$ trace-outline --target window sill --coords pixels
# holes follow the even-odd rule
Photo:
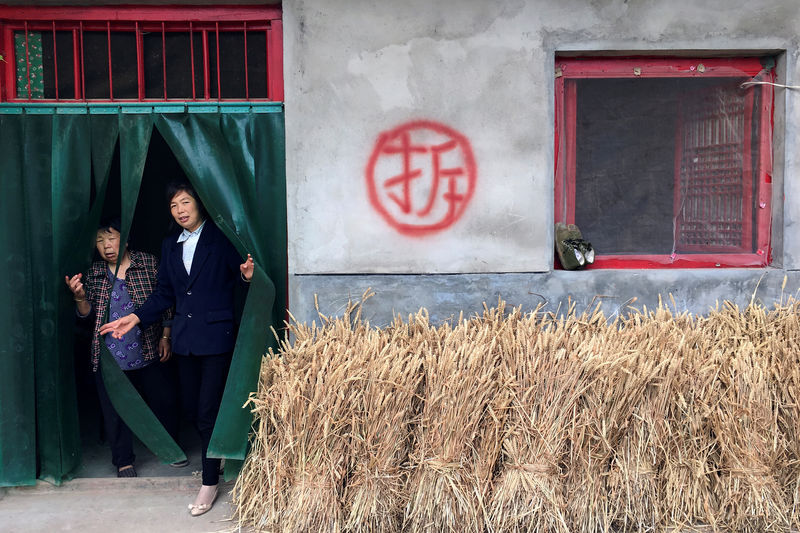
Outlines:
[[[602,255],[597,255],[594,263],[584,269],[588,270],[609,269],[659,269],[682,268],[719,268],[764,267],[768,265],[770,259],[764,254],[752,253],[730,254],[688,254],[662,255],[636,255],[632,254]],[[555,269],[561,269],[560,265],[556,263]]]

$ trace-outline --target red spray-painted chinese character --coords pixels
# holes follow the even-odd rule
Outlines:
[[[366,174],[369,197],[373,206],[389,224],[403,234],[417,236],[429,234],[449,227],[462,215],[473,194],[476,180],[476,167],[470,143],[463,135],[448,127],[432,121],[414,121],[400,126],[379,136],[368,164]]]

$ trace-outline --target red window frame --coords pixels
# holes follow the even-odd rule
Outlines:
[[[554,217],[556,222],[575,223],[576,129],[577,113],[577,80],[611,78],[735,77],[753,77],[765,70],[759,57],[730,58],[616,58],[578,57],[574,58],[556,58],[555,101],[555,138]],[[758,115],[760,136],[755,156],[759,159],[756,175],[744,179],[757,179],[756,252],[726,252],[719,249],[706,248],[703,253],[677,253],[669,255],[637,254],[603,254],[599,249],[593,265],[586,268],[688,268],[723,267],[764,267],[771,261],[770,243],[772,180],[772,85],[756,85],[751,90],[763,91]],[[774,80],[774,73],[769,71],[769,81]],[[680,170],[676,167],[676,180]],[[675,202],[679,202],[677,191]]]
[[[0,102],[33,103],[131,101],[135,102],[184,101],[240,101],[244,99],[220,97],[219,33],[229,31],[245,31],[245,76],[248,76],[246,61],[246,33],[253,31],[266,31],[267,85],[267,98],[250,98],[248,87],[245,101],[282,101],[284,97],[283,88],[283,56],[281,6],[108,6],[30,7],[0,6],[0,54],[5,59],[0,64]],[[75,95],[58,95],[57,99],[32,99],[16,93],[16,61],[14,55],[14,35],[15,31],[40,32],[73,31],[73,75]],[[163,38],[167,32],[189,32],[192,38],[202,39],[204,44],[213,45],[213,38],[217,39],[216,65],[210,65],[208,46],[203,46],[203,87],[195,87],[193,60],[192,65],[193,98],[168,98],[166,87],[167,70],[165,58],[163,70],[165,95],[162,99],[145,98],[142,36],[144,32],[160,32]],[[85,99],[83,77],[82,36],[84,31],[102,31],[107,33],[110,47],[111,31],[126,31],[136,33],[138,98],[122,100],[113,98],[113,85],[109,55],[109,99]],[[209,83],[212,68],[217,72],[217,97],[212,98]],[[55,69],[60,68],[56,61]]]

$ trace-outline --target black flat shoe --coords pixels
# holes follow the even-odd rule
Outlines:
[[[132,465],[121,467],[118,471],[117,478],[130,478],[137,477],[136,471]]]

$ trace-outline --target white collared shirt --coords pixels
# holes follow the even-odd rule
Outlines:
[[[190,274],[194,255],[205,221],[194,231],[192,233],[185,229],[183,231],[179,236],[177,240],[178,243],[183,243],[182,256],[183,261],[187,274]]]

